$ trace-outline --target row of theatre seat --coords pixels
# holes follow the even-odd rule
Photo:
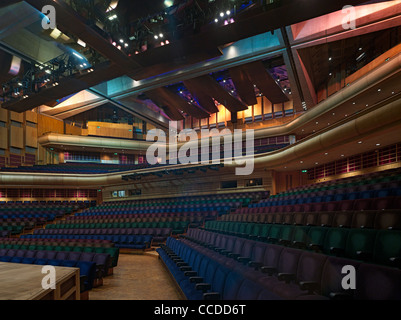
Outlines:
[[[0,205],[0,226],[1,236],[17,235],[41,226],[58,218],[61,218],[79,208],[79,205],[59,202],[58,204],[52,203],[47,205],[36,203],[8,203]]]
[[[152,242],[156,244],[157,243],[165,242],[168,237],[172,235],[172,228],[119,228],[87,229],[74,229],[35,229],[32,236],[58,236],[62,237],[69,236],[84,236],[93,237],[94,240],[98,237],[102,237],[102,239],[106,239],[106,236],[131,235],[152,235]],[[32,235],[23,235],[22,237],[28,236]]]
[[[365,185],[370,185],[372,186],[383,183],[388,183],[401,180],[401,168],[396,168],[392,169],[388,169],[383,171],[377,171],[360,175],[331,180],[321,182],[308,185],[304,185],[292,188],[284,192],[279,195],[276,195],[277,197],[297,194],[301,193],[302,194],[324,190],[328,190],[334,188],[344,188]]]
[[[274,224],[301,225],[354,228],[392,229],[401,229],[401,209],[395,210],[379,210],[357,211],[333,211],[311,212],[294,212],[272,213],[246,214],[233,214],[224,216],[221,220],[208,221],[204,224],[209,227],[218,222],[245,223],[257,223],[261,224],[265,223]]]
[[[108,263],[103,263],[105,270],[104,275],[107,275],[108,268],[112,268],[116,267],[118,263],[119,253],[119,248],[115,247],[97,247],[79,246],[64,244],[65,245],[57,244],[50,244],[51,242],[50,240],[49,243],[45,245],[29,244],[4,244],[0,243],[0,249],[28,250],[39,251],[48,251],[63,252],[67,252],[84,253],[82,252],[97,254],[95,253],[103,254],[107,254],[109,258]]]
[[[208,236],[217,238],[222,241],[231,241],[227,244],[223,243],[228,249],[237,253],[241,251],[244,239],[249,239],[274,244],[278,244],[303,250],[313,251],[329,255],[333,255],[391,266],[397,266],[401,267],[401,230],[384,230],[349,228],[323,227],[313,226],[303,226],[268,224],[258,225],[249,224],[243,228],[243,232],[240,228],[224,228],[227,223],[217,224],[217,229],[209,229],[213,234]],[[222,234],[227,237],[221,237]]]
[[[272,212],[270,213],[281,212],[298,212],[313,211],[317,212],[322,211],[334,211],[338,210],[342,211],[363,210],[372,210],[395,209],[399,209],[401,206],[401,196],[391,196],[387,197],[383,197],[366,199],[344,200],[323,202],[290,204],[282,205],[278,204],[273,206],[264,206],[260,203],[246,208],[240,208],[234,211],[236,213],[265,213]]]
[[[76,246],[82,243],[94,247],[98,246],[109,247],[125,248],[134,249],[148,249],[152,246],[153,240],[153,235],[40,235],[37,234],[33,235],[22,235],[20,241],[23,241],[27,239],[31,241],[43,241],[50,240],[54,242],[65,243],[75,243]]]
[[[401,290],[399,285],[401,278],[401,270],[397,268],[340,257],[302,250],[285,246],[218,234],[198,229],[190,229],[187,236],[179,240],[172,239],[166,242],[166,247],[159,249],[160,257],[170,266],[170,270],[188,299],[217,298],[228,300],[284,299],[311,300],[344,299],[369,300],[382,299],[386,300],[395,299],[401,299]],[[343,271],[343,266],[354,266],[356,274],[356,289],[346,289],[342,287]],[[231,238],[242,246],[236,245],[232,252],[222,239],[227,237]],[[235,250],[241,246],[240,252]]]
[[[35,244],[33,245],[46,245],[51,244],[49,245],[75,246],[86,247],[84,246],[93,247],[113,247],[114,243],[110,240],[98,239],[81,239],[75,238],[77,239],[71,238],[53,238],[49,237],[45,238],[34,237],[31,235],[24,235],[19,238],[0,238],[0,243],[8,245],[10,244],[27,245]]]
[[[69,224],[67,220],[66,223],[50,224],[46,226],[46,230],[57,229],[55,230],[62,229],[60,230],[71,229],[129,229],[171,229],[172,234],[181,234],[185,233],[188,227],[189,221],[160,222],[129,222],[117,223],[119,222],[111,223],[103,223],[99,222],[95,223],[70,223]]]
[[[110,216],[88,216],[84,217],[74,216],[69,217],[65,220],[56,222],[56,224],[69,223],[160,223],[187,222],[192,225],[203,225],[205,221],[204,216],[198,216],[168,214],[162,217],[142,217],[134,214],[130,215],[126,214],[124,218],[120,216],[116,215]]]
[[[372,191],[367,191],[359,193],[352,193],[346,192],[332,195],[318,196],[309,197],[306,195],[302,197],[291,199],[274,200],[255,203],[249,205],[250,208],[261,207],[291,206],[298,205],[305,205],[307,204],[314,205],[332,203],[339,203],[349,201],[352,205],[359,202],[363,203],[365,202],[370,205],[375,206],[375,202],[378,199],[388,198],[389,203],[388,206],[397,205],[397,202],[393,204],[391,201],[401,197],[401,186],[396,189],[390,189],[380,190],[376,192]]]

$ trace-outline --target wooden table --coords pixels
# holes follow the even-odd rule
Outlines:
[[[0,300],[80,300],[80,281],[79,268],[61,267],[55,266],[56,273],[55,276],[56,282],[55,289],[44,289],[42,286],[42,280],[47,274],[42,272],[43,265],[34,265],[18,263],[14,263],[0,262]]]

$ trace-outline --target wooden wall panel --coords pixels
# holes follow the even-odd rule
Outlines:
[[[22,123],[24,120],[24,113],[19,113],[11,111],[10,112],[10,120]]]
[[[38,134],[37,136],[38,129],[33,127],[27,126],[26,125],[25,138],[25,145],[30,147],[37,148],[37,143],[38,145],[37,138]]]
[[[0,121],[4,122],[8,122],[8,111],[6,109],[0,108]]]
[[[38,114],[38,136],[40,136],[44,134],[45,133],[50,132],[63,134],[64,132],[64,125],[63,121],[59,120],[40,114]]]
[[[13,147],[23,149],[24,147],[24,131],[22,127],[10,126],[10,147]]]
[[[38,121],[38,114],[34,112],[28,111],[24,114],[26,114],[26,121],[32,122],[33,123],[37,123]]]
[[[4,127],[0,127],[0,149],[4,149],[4,150],[8,149],[8,129]]]
[[[124,124],[108,123],[102,122],[88,122],[88,135],[102,136],[109,137],[128,138],[132,138],[133,136],[133,127],[132,125]]]
[[[82,128],[81,128],[67,124],[66,123],[65,130],[65,134],[74,135],[82,135]]]

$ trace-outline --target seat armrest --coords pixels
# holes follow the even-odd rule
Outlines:
[[[250,262],[250,258],[238,256],[236,259],[238,261],[245,264],[249,262]]]
[[[197,272],[192,270],[188,271],[186,271],[185,270],[184,275],[188,277],[193,277],[197,276]]]
[[[249,267],[253,267],[256,270],[260,269],[263,265],[261,262],[253,261],[249,261],[248,264]]]
[[[278,276],[278,280],[283,281],[288,284],[289,283],[292,281],[295,281],[296,277],[296,275],[291,273],[279,273]]]
[[[389,257],[390,263],[393,266],[401,269],[401,257],[391,257],[390,259]]]
[[[330,253],[336,256],[343,256],[344,254],[344,249],[340,248],[332,247],[330,247]]]
[[[356,254],[358,258],[359,259],[364,261],[368,261],[372,260],[372,253],[363,251],[357,251]]]
[[[186,265],[187,266],[183,266],[179,267],[180,271],[184,272],[191,271],[192,271],[192,268],[190,266]]]
[[[299,284],[301,290],[307,290],[309,294],[313,294],[314,292],[318,292],[320,288],[319,284],[317,282],[311,281],[301,281]]]
[[[211,292],[207,293],[204,293],[203,295],[203,299],[206,300],[220,300],[221,298],[221,297],[220,293],[216,292]]]
[[[322,251],[322,246],[320,245],[311,243],[311,244],[308,245],[308,247],[311,251],[312,250],[316,252],[318,252]]]
[[[211,289],[211,285],[208,283],[203,283],[199,282],[201,283],[197,283],[195,287],[196,289],[204,292],[205,293],[206,291]]]
[[[279,246],[280,245],[288,246],[291,242],[288,240],[283,239],[279,239],[278,242]]]
[[[235,253],[230,253],[229,252],[228,257],[235,259],[237,259],[240,255],[241,254]]]
[[[259,269],[264,273],[266,273],[270,276],[271,276],[277,272],[277,269],[275,267],[263,266]]]
[[[203,278],[198,276],[192,276],[194,277],[190,277],[189,279],[191,283],[198,283],[198,284],[202,282],[203,280]]]
[[[349,294],[345,292],[333,292],[329,294],[329,298],[332,300],[351,300],[353,299],[352,295]]]
[[[189,265],[185,262],[179,262],[175,264],[179,267],[185,266],[187,266]]]
[[[306,244],[304,242],[298,241],[293,241],[292,243],[292,247],[300,249],[306,249]]]

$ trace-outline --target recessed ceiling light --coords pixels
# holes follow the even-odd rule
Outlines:
[[[342,154],[341,157],[344,157],[344,154]]]
[[[213,21],[215,21],[216,24],[219,20],[217,18]]]
[[[326,155],[328,155],[327,151],[325,154]]]
[[[329,57],[329,61],[333,60],[332,59],[332,57]]]
[[[224,17],[224,12],[220,12],[220,17]]]
[[[359,141],[358,144],[362,144],[362,141]]]
[[[376,146],[380,146],[382,144],[378,143],[377,142]]]
[[[379,87],[378,92],[381,92],[381,89]]]
[[[300,163],[303,163],[303,161],[300,161]]]
[[[355,103],[357,102],[353,102],[353,105],[357,104]]]

